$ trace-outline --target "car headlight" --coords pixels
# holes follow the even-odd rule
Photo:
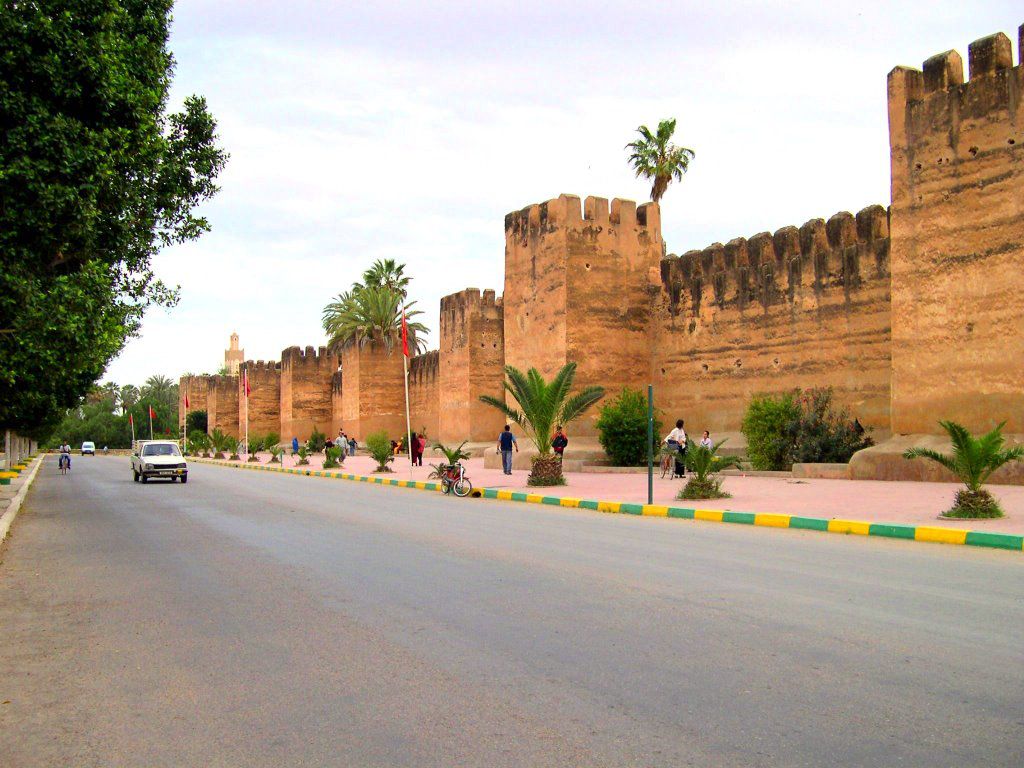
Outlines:
[[[150,471],[154,468],[152,464],[148,463],[147,463],[143,466],[144,470]]]

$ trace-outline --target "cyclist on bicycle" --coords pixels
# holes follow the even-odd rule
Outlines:
[[[685,476],[685,470],[683,459],[686,451],[687,441],[687,436],[684,429],[684,420],[680,419],[676,421],[676,426],[663,441],[664,445],[671,451],[675,452],[676,474],[680,476]]]
[[[71,466],[71,448],[65,439],[59,447],[60,454],[59,461],[59,468],[63,466],[70,470]]]

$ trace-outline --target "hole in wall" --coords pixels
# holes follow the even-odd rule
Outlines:
[[[1008,145],[1013,145],[1015,144],[1015,140],[1012,138],[1008,139]]]
[[[661,368],[661,374],[664,375],[666,374],[666,370],[665,368]]]
[[[734,364],[737,368],[742,367],[742,363],[740,359],[737,359]]]
[[[773,363],[775,366],[779,366],[780,364],[780,362],[778,358],[774,358]]]
[[[591,264],[589,263],[585,263],[585,269],[589,271],[591,268]]]
[[[704,364],[702,365],[702,369],[704,372],[708,372],[709,370],[709,366],[708,364]]]
[[[972,157],[977,155],[977,154],[979,150],[977,146],[972,146],[968,150]]]
[[[922,168],[922,164],[920,163],[916,163],[915,165],[915,169],[917,170],[921,170]]]
[[[973,332],[974,328],[974,323],[972,322],[968,322],[965,327],[967,332],[969,333]]]

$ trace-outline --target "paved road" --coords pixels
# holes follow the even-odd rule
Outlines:
[[[416,491],[195,466],[189,485],[132,484],[126,458],[79,459],[65,479],[44,467],[0,557],[0,766],[58,766],[1019,766],[1024,763],[1024,557],[1013,553],[594,513],[478,500],[450,500]]]

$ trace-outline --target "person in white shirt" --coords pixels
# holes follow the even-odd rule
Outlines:
[[[710,438],[709,432],[706,429],[703,433],[703,436],[700,442],[700,446],[709,449],[713,448],[713,444]]]
[[[669,449],[675,449],[678,454],[676,458],[676,475],[685,476],[683,458],[686,450],[687,442],[687,436],[684,427],[684,421],[680,419],[676,421],[676,426],[663,441]]]

